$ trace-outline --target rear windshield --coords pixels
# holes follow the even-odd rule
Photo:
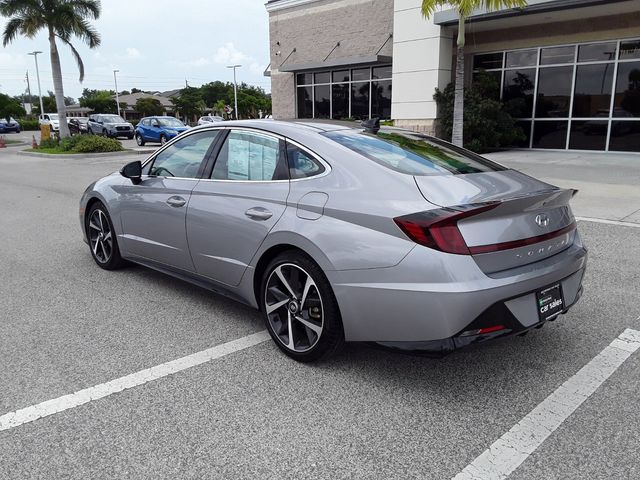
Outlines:
[[[379,164],[398,172],[419,176],[478,173],[505,170],[505,168],[478,155],[434,138],[417,133],[402,130],[382,129],[375,134],[354,130],[347,131],[343,130],[324,132],[325,136]]]

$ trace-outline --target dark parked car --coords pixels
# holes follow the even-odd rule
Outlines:
[[[0,118],[0,133],[15,132],[20,134],[21,128],[20,123],[11,117],[9,119],[5,118]]]
[[[68,123],[70,132],[72,134],[84,134],[88,133],[88,118],[84,117],[79,117],[77,118],[71,118]]]
[[[154,116],[141,119],[136,128],[136,140],[138,145],[142,146],[147,142],[158,142],[162,144],[175,137],[190,128],[176,118],[167,116]]]
[[[88,124],[87,129],[89,134],[98,134],[113,138],[126,137],[132,139],[134,135],[134,128],[132,124],[126,121],[118,115],[110,114],[100,114],[96,115],[91,115],[88,120]]]

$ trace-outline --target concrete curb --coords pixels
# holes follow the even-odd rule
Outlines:
[[[30,142],[21,142],[17,143],[8,143],[6,144],[6,148],[21,147],[27,146],[30,145]]]
[[[143,155],[152,153],[156,151],[155,149],[146,149],[142,150],[127,150],[116,152],[92,153],[59,154],[54,154],[23,151],[18,151],[16,155],[44,158],[61,158],[65,159],[72,158],[97,158],[114,157],[126,155]]]

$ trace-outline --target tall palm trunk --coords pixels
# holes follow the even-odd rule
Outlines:
[[[60,59],[53,30],[49,29],[50,54],[55,95],[58,117],[59,115],[59,130],[60,138],[65,138],[71,136],[66,118],[66,108],[64,98],[63,84],[61,70]]]
[[[455,88],[454,107],[452,133],[452,144],[462,147],[464,142],[463,134],[464,116],[464,80],[465,76],[464,67],[465,23],[465,17],[459,12],[459,26],[457,44],[456,73],[455,76]]]

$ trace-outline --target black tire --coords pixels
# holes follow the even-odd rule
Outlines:
[[[159,140],[160,140],[160,144],[163,145],[167,142],[167,139],[165,135],[163,134],[161,134]]]
[[[102,135],[106,137],[107,138],[109,138],[109,136],[108,132],[104,129],[102,131]]]
[[[260,305],[268,332],[276,344],[286,355],[300,362],[310,362],[329,357],[339,351],[345,343],[343,326],[339,309],[333,290],[323,271],[312,259],[300,252],[292,250],[281,253],[269,263],[261,279],[259,294]],[[288,325],[286,336],[284,330],[284,314],[292,312],[290,303],[267,314],[267,306],[282,303],[287,296],[294,298],[291,294],[287,293],[282,297],[276,297],[285,292],[286,288],[280,289],[275,286],[279,280],[275,271],[279,269],[286,278],[286,268],[292,272],[300,270],[296,275],[305,274],[310,277],[314,285],[308,289],[307,300],[301,302],[299,297],[304,297],[303,287],[290,286],[295,292],[295,302],[300,309],[294,310],[301,316],[306,318],[307,324],[313,323],[316,328],[322,328],[318,335],[298,321],[293,320],[292,327],[294,331],[292,349],[284,343],[290,341]],[[320,320],[312,320],[313,313],[320,316]],[[319,305],[319,314],[316,306],[309,305]],[[296,336],[300,343],[296,344]],[[295,286],[295,281],[290,282]],[[291,318],[297,318],[296,314]]]
[[[130,140],[131,140],[135,137],[133,135],[129,135],[127,138]]]
[[[126,265],[126,261],[121,257],[115,231],[106,207],[100,202],[95,202],[89,210],[85,218],[85,229],[89,243],[91,255],[98,266],[106,270],[113,270],[121,268]],[[110,251],[108,250],[109,242],[104,235],[107,228],[110,233],[111,244]],[[94,221],[96,215],[101,216],[102,222]],[[98,237],[101,239],[102,245],[93,242],[98,242]]]
[[[145,145],[145,141],[143,137],[138,133],[135,136],[136,142],[138,146],[143,146]]]

